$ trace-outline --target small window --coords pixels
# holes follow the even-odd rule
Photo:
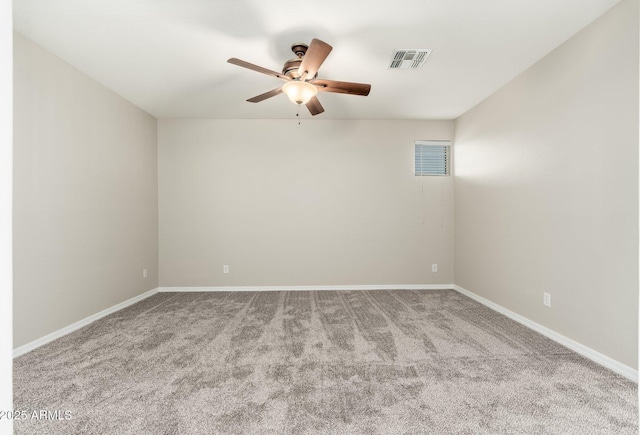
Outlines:
[[[449,175],[450,145],[450,141],[425,141],[421,140],[415,142],[415,176],[442,176]]]

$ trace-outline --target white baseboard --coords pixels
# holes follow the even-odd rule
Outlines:
[[[453,289],[453,284],[411,284],[399,285],[396,284],[392,285],[319,285],[297,286],[224,286],[202,287],[160,287],[159,292],[202,292],[243,291],[302,291],[325,290],[430,290]]]
[[[155,288],[111,307],[101,311],[88,317],[33,341],[14,349],[13,352],[13,358],[15,358],[25,354],[52,341],[79,329],[97,320],[131,305],[158,293],[159,289]]]
[[[484,305],[537,332],[545,336],[587,358],[629,379],[637,383],[638,381],[638,371],[590,348],[520,315],[457,285],[453,285],[453,289],[464,295],[469,297]]]

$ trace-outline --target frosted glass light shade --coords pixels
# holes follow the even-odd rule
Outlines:
[[[313,97],[317,94],[317,88],[313,85],[307,82],[303,81],[290,81],[283,85],[282,90],[294,104],[305,104]]]

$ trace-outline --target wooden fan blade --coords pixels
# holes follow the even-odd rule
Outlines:
[[[280,88],[277,88],[267,92],[254,97],[247,100],[248,102],[257,103],[282,93],[282,87],[278,87]]]
[[[306,72],[306,78],[309,79],[313,78],[324,61],[332,50],[332,46],[320,40],[314,38],[308,48],[299,67],[298,74],[302,76]]]
[[[306,103],[306,107],[307,107],[312,116],[314,116],[325,111],[323,107],[317,98],[315,96],[310,99],[308,103]]]
[[[255,71],[271,76],[276,77],[285,81],[291,81],[291,78],[288,77],[281,73],[264,68],[236,58],[231,58],[226,61],[229,63],[249,69]]]
[[[310,82],[317,87],[319,91],[324,92],[341,93],[355,95],[368,96],[372,85],[366,84],[328,80],[322,80],[320,79]]]

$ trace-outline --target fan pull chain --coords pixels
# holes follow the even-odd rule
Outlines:
[[[298,105],[298,109],[296,115],[296,116],[298,120],[298,125],[301,125],[299,114],[299,109],[300,105]]]

